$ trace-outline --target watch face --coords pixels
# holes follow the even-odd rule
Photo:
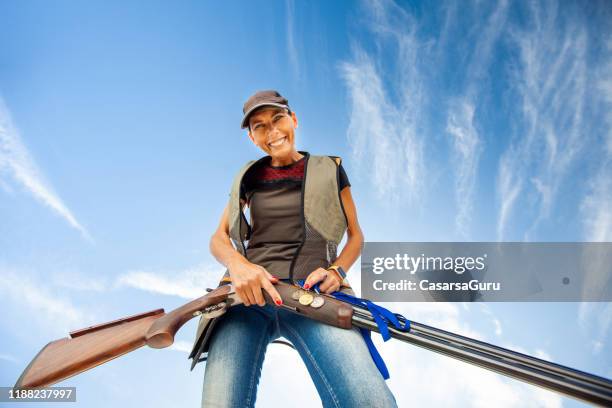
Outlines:
[[[327,269],[332,270],[334,270],[339,274],[342,279],[345,279],[346,277],[346,273],[343,269],[342,267],[335,265],[332,266]]]

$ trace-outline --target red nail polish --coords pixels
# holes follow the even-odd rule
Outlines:
[[[310,285],[308,284],[304,284],[304,288],[307,289],[311,288],[310,287]]]
[[[275,301],[276,305],[280,306],[282,304],[282,300],[278,299],[276,300]]]

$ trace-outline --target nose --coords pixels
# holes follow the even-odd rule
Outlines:
[[[273,141],[280,137],[280,133],[276,127],[275,126],[271,126],[268,131],[267,133],[267,137],[268,143]]]

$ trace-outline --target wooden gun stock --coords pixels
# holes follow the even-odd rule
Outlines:
[[[197,312],[226,299],[231,288],[225,285],[166,314],[163,309],[159,309],[71,332],[69,337],[50,342],[40,351],[26,368],[15,384],[15,388],[35,388],[48,386],[90,369],[141,347],[146,344],[154,348],[168,347],[173,343],[176,332]]]

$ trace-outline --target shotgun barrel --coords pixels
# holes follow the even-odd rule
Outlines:
[[[410,321],[410,331],[402,331],[387,323],[391,337],[464,361],[528,383],[552,390],[583,401],[604,406],[612,406],[612,382],[608,379],[497,346],[412,321]],[[340,327],[355,326],[378,332],[380,331],[373,316],[368,309],[355,305],[350,305],[329,295],[318,294],[326,299],[323,307],[316,309],[303,305],[291,298],[291,293],[300,288],[282,286],[282,292],[278,285],[279,292],[285,301],[282,307],[290,311]],[[396,315],[402,324],[407,320],[402,316]],[[350,315],[350,326],[347,322]],[[338,320],[334,325],[333,320]],[[343,309],[341,313],[336,311]]]
[[[607,407],[612,406],[612,382],[608,379],[496,346],[487,343],[411,321],[409,332],[398,330],[391,325],[388,326],[391,337],[473,364],[528,383],[552,390],[583,401]],[[352,321],[355,326],[379,332],[377,324],[369,311],[355,305]],[[405,322],[404,317],[398,317],[401,322]]]

